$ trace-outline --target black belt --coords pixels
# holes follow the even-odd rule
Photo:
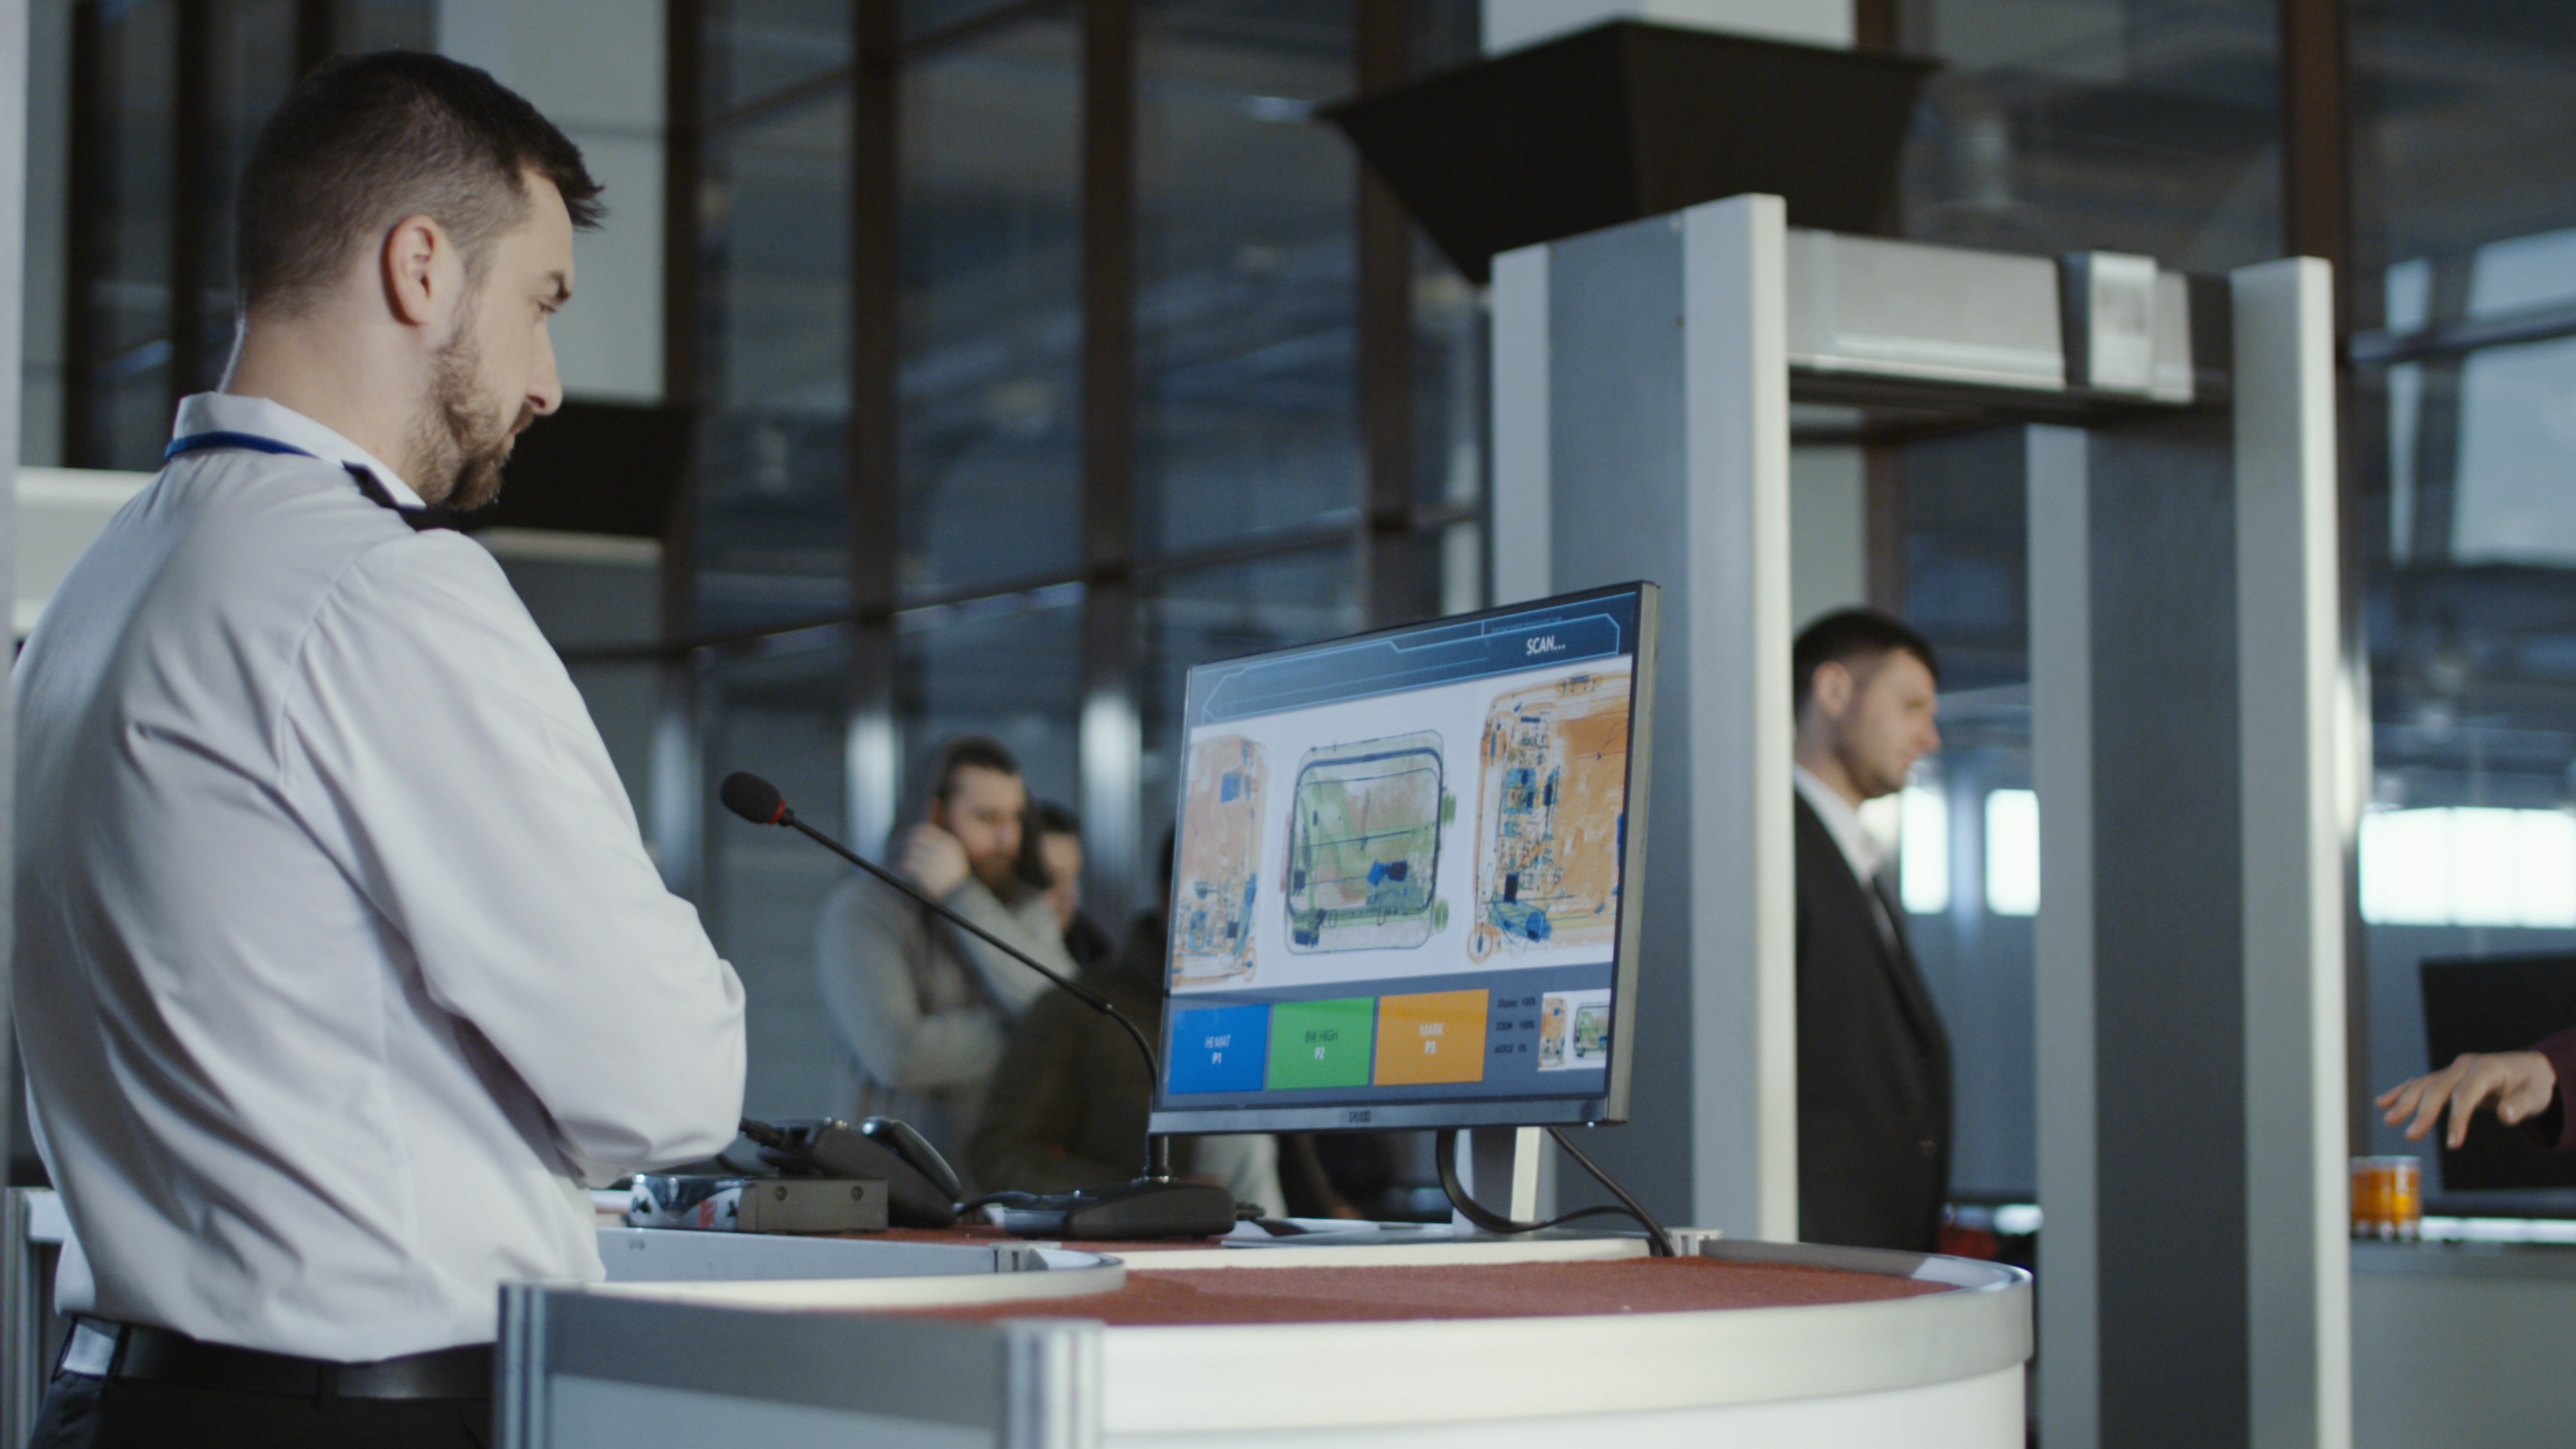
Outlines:
[[[73,1336],[95,1335],[113,1344],[105,1376],[204,1389],[317,1398],[487,1400],[493,1397],[494,1353],[491,1344],[466,1345],[366,1363],[342,1363],[204,1342],[168,1330],[138,1325],[97,1324],[84,1320],[76,1325]],[[67,1351],[67,1361],[85,1356]]]

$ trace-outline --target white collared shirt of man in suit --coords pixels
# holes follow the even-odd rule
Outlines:
[[[1897,949],[1899,942],[1896,924],[1886,908],[1887,889],[1880,875],[1886,864],[1884,846],[1868,830],[1857,809],[1803,765],[1792,764],[1793,781],[1798,793],[1824,824],[1851,869],[1854,879],[1870,893],[1882,936],[1891,950]]]

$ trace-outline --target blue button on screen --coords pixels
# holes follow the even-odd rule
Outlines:
[[[1170,1050],[1169,1080],[1172,1093],[1259,1091],[1263,1088],[1269,1021],[1269,1007],[1252,1005],[1184,1010],[1177,1012]]]

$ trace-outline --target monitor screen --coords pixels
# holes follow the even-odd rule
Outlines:
[[[1594,1123],[1625,1120],[1654,657],[1656,588],[1643,582],[1196,667],[1188,675],[1162,1053],[1151,1126],[1158,1132],[1285,1131]]]

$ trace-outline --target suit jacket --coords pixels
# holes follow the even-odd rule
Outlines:
[[[1905,939],[1903,913],[1888,903],[1896,944],[1891,951],[1872,906],[1873,886],[1857,879],[1827,826],[1802,797],[1795,802],[1800,1238],[1805,1241],[1917,1251],[1933,1251],[1946,1195],[1951,1138],[1951,1065],[1946,1033]]]

